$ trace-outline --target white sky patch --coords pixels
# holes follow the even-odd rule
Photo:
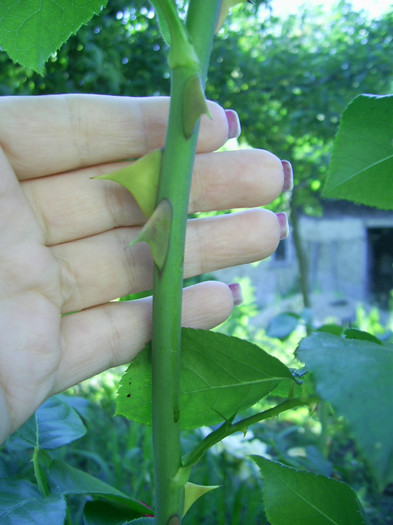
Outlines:
[[[272,4],[273,14],[280,17],[296,13],[299,9],[300,6],[312,6],[321,5],[325,11],[329,11],[337,4],[337,0],[325,0],[321,2],[313,0],[272,0]],[[352,5],[356,11],[364,10],[369,14],[370,18],[377,18],[389,11],[393,11],[393,4],[392,0],[352,0]]]

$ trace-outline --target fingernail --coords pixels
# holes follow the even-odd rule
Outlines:
[[[229,109],[231,110],[225,110],[225,114],[227,119],[228,127],[228,139],[236,138],[240,136],[241,131],[241,127],[240,122],[238,115],[236,111]]]
[[[293,171],[292,166],[290,162],[286,160],[282,160],[281,162],[283,167],[284,175],[284,180],[283,187],[282,191],[288,191],[293,189]]]
[[[280,228],[280,240],[286,239],[288,237],[289,233],[289,226],[287,214],[285,212],[281,212],[281,213],[276,214],[279,222]]]
[[[243,296],[240,284],[236,283],[234,283],[228,285],[231,291],[233,296],[234,304],[236,306],[240,305],[243,301]]]

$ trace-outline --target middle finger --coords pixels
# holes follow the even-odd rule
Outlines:
[[[133,198],[126,189],[114,182],[103,180],[91,180],[92,177],[112,172],[125,164],[116,163],[97,166],[62,174],[22,182],[23,189],[45,234],[46,244],[50,246],[75,240],[98,234],[120,226],[133,226],[143,224],[145,219]],[[265,205],[275,199],[283,190],[284,174],[282,163],[275,155],[263,150],[242,150],[231,152],[197,154],[192,183],[189,209],[190,213],[248,207]]]

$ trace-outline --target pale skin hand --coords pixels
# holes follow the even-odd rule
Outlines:
[[[127,247],[144,222],[144,217],[128,192],[115,183],[90,178],[117,169],[122,159],[138,157],[163,145],[169,103],[167,98],[129,98],[77,95],[67,96],[0,98],[0,443],[21,425],[48,397],[108,368],[129,362],[151,337],[151,299],[144,299],[127,303],[108,302],[118,297],[152,287],[152,260],[146,244]],[[223,109],[211,102],[210,109],[214,120],[202,119],[189,212],[258,206],[268,203],[282,192],[284,176],[279,158],[265,151],[253,150],[225,153],[211,153],[227,141],[228,125]],[[185,275],[190,276],[261,259],[271,254],[277,247],[280,237],[280,226],[276,215],[266,210],[255,209],[215,218],[191,220],[188,226],[185,261]],[[231,291],[225,283],[209,282],[186,289],[183,301],[183,325],[208,329],[222,322],[230,315],[234,303]],[[78,314],[63,317],[59,314],[80,310]]]

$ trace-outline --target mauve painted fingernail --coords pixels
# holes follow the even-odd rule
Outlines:
[[[290,162],[286,160],[282,160],[281,162],[283,167],[284,175],[284,181],[282,191],[288,191],[293,189],[293,171],[292,166]]]
[[[243,296],[240,284],[236,283],[235,283],[227,285],[231,290],[233,297],[235,307],[236,306],[240,305],[243,301]]]
[[[227,119],[228,127],[228,139],[236,138],[240,136],[241,131],[241,127],[240,122],[238,115],[236,111],[229,109],[231,110],[225,110],[225,114]]]
[[[281,212],[281,213],[276,214],[279,222],[280,228],[280,240],[286,239],[288,237],[289,233],[289,226],[287,214],[285,212]]]

